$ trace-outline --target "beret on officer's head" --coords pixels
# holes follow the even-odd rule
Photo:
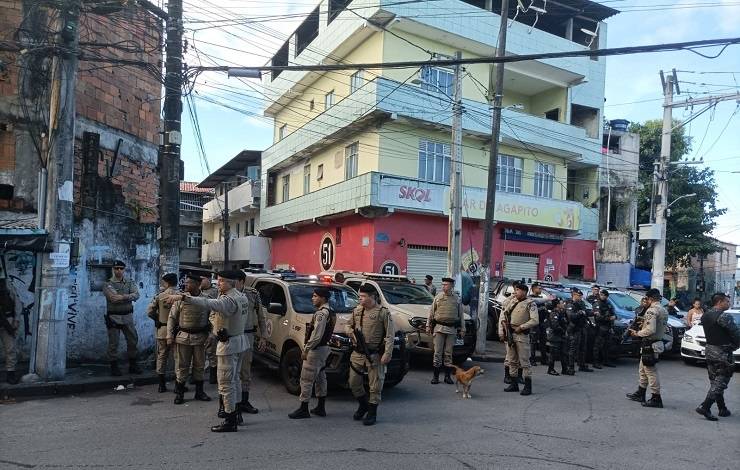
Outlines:
[[[115,260],[114,264],[113,265],[114,269],[116,267],[120,267],[125,268],[126,266],[126,265],[123,261],[119,260]]]
[[[661,291],[656,288],[652,288],[647,291],[645,296],[649,299],[654,300],[660,300],[662,297]]]
[[[202,279],[204,279],[204,277],[200,275],[192,273],[188,273],[186,276],[186,278],[192,280],[196,282],[201,282]]]
[[[367,283],[365,283],[360,286],[359,291],[361,293],[370,294],[374,295],[378,293],[377,292],[375,288],[371,285]]]
[[[235,281],[243,279],[244,273],[240,271],[236,270],[226,270],[218,272],[217,276],[231,281]]]
[[[178,279],[177,274],[173,273],[167,273],[163,275],[161,279],[165,282],[170,285],[175,285],[178,283]]]
[[[442,282],[446,282],[454,284],[455,282],[456,281],[452,278],[448,277],[443,277],[442,280]]]
[[[528,291],[528,287],[526,283],[519,281],[515,282],[514,281],[513,287],[514,289],[525,290],[523,291]]]
[[[323,287],[316,287],[314,290],[314,294],[327,300],[330,298],[330,290],[326,287],[321,286]]]
[[[433,276],[427,274],[426,276],[425,274],[425,279],[430,280],[428,281],[433,281]]]
[[[584,295],[583,294],[583,293],[580,289],[576,288],[572,288],[571,290],[572,294]]]

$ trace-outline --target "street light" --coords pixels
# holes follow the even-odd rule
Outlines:
[[[694,193],[690,193],[690,194],[683,195],[679,197],[674,200],[666,207],[666,211],[667,217],[670,217],[671,211],[670,212],[670,207],[677,202],[682,199],[696,196],[698,194]]]

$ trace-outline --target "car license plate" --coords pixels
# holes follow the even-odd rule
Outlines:
[[[464,339],[460,338],[457,338],[455,341],[455,346],[463,346],[464,344]]]
[[[703,356],[705,356],[705,352],[703,349],[701,352],[700,350],[700,355]]]

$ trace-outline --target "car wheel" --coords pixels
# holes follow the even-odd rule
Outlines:
[[[297,347],[293,347],[286,352],[281,360],[280,369],[281,378],[286,389],[290,394],[297,395],[300,393],[300,378],[302,366],[301,350]]]

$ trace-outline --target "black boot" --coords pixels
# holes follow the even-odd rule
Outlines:
[[[504,392],[518,392],[519,390],[519,382],[518,377],[512,377],[511,384],[510,382],[509,386],[504,389]]]
[[[596,363],[593,366],[594,369],[598,369],[600,370],[604,368],[600,365],[601,364]]]
[[[368,398],[366,394],[362,396],[357,398],[358,404],[358,408],[354,414],[353,419],[357,421],[362,420],[365,415],[368,411]]]
[[[517,376],[518,378],[518,382],[519,384],[523,384],[524,383],[523,374],[523,370],[520,368],[519,367]]]
[[[638,387],[638,390],[633,393],[627,394],[626,395],[627,398],[633,401],[641,402],[645,403],[646,388],[640,387]]]
[[[376,422],[378,404],[368,404],[368,411],[363,421],[363,425],[367,426],[374,425]]]
[[[452,367],[445,367],[445,372],[444,383],[449,384],[454,384],[454,382],[451,376]]]
[[[559,376],[560,374],[555,370],[554,365],[552,362],[549,366],[547,373],[548,375]]]
[[[438,384],[440,383],[439,379],[440,369],[439,367],[434,367],[433,372],[433,378],[430,383],[433,384]]]
[[[137,375],[142,373],[142,371],[138,365],[136,361],[136,359],[129,359],[129,373],[132,374],[137,374]]]
[[[6,382],[9,384],[14,385],[19,383],[19,378],[15,371],[7,371],[6,376]]]
[[[209,369],[209,383],[212,384],[217,384],[217,368],[214,366],[210,366]]]
[[[175,395],[174,404],[179,405],[184,403],[184,395],[183,384],[176,380],[175,385]]]
[[[326,416],[325,405],[325,397],[317,397],[318,401],[317,406],[313,408],[310,410],[311,414],[316,415],[321,417],[325,417]]]
[[[291,419],[304,419],[312,417],[309,412],[308,406],[308,402],[301,402],[299,408],[294,411],[287,416]]]
[[[531,381],[531,377],[524,378],[525,382],[524,387],[520,394],[520,395],[524,396],[531,395],[532,392],[531,387],[532,382]]]
[[[250,414],[258,414],[259,410],[252,406],[249,400],[249,392],[242,392],[242,400],[240,406],[240,411]]]
[[[113,376],[120,376],[123,374],[122,373],[118,366],[117,361],[112,361],[110,362],[111,374]]]
[[[567,365],[566,364],[561,362],[561,375],[567,375],[568,369]]]
[[[223,400],[223,396],[219,394],[219,406],[217,416],[220,418],[226,418],[227,414],[225,411]]]
[[[731,414],[730,410],[726,407],[725,403],[724,398],[723,396],[719,396],[716,401],[718,408],[718,416],[723,417],[729,417],[732,415]]]
[[[196,390],[194,395],[194,399],[198,401],[211,401],[211,398],[204,391],[204,383],[201,379],[201,381],[197,381],[195,382]]]
[[[646,407],[657,408],[663,408],[663,404],[662,402],[661,395],[659,394],[653,394],[649,400],[646,402],[642,402],[642,406]]]
[[[711,413],[711,407],[714,401],[708,397],[707,397],[703,403],[698,407],[695,410],[697,413],[703,416],[710,421],[716,421],[719,419]],[[719,408],[719,403],[718,406]]]
[[[236,411],[235,411],[237,419],[237,425],[239,426],[243,426],[244,424],[243,416],[241,411],[240,410],[240,403],[237,403],[236,407]]]
[[[158,375],[159,381],[158,393],[163,393],[167,392],[166,383],[166,379],[164,374],[160,374]]]
[[[231,413],[227,413],[222,423],[218,425],[210,427],[212,432],[236,432],[238,428],[237,425],[237,413],[239,412],[235,411]]]
[[[507,366],[505,368],[505,374],[504,383],[507,384],[511,384],[510,368]]]
[[[586,364],[579,366],[578,371],[581,372],[593,372],[595,371],[587,366]]]

